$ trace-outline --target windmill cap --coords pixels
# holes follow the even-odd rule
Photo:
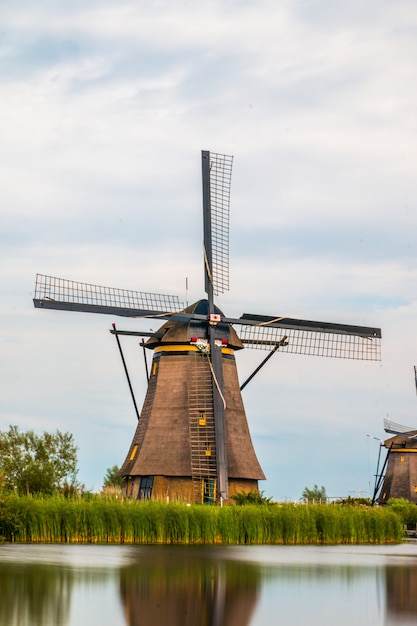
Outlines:
[[[147,348],[152,349],[162,344],[189,344],[192,338],[208,339],[208,319],[191,319],[184,322],[169,320],[158,329],[155,337],[149,338],[145,345]],[[244,347],[232,325],[221,321],[216,326],[216,339],[223,340],[227,340],[228,346],[235,350],[241,349]],[[184,309],[183,313],[208,316],[209,312],[208,300],[204,299],[198,301]],[[219,308],[215,306],[214,313],[222,318],[225,316]]]

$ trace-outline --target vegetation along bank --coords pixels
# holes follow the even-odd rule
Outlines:
[[[312,506],[289,504],[271,504],[220,507],[199,505],[169,504],[153,501],[138,501],[114,499],[98,495],[68,498],[61,495],[45,497],[7,495],[0,495],[0,540],[15,542],[96,543],[112,543],[139,544],[143,543],[214,544],[339,544],[388,543],[399,542],[404,539],[404,520],[402,516],[403,509],[395,511],[393,507],[362,507],[319,504]]]

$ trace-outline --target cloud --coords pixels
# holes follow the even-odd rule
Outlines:
[[[412,375],[416,296],[416,175],[416,14],[413,2],[329,2],[212,1],[201,4],[181,2],[51,2],[39,4],[3,2],[1,9],[0,69],[2,188],[0,243],[1,277],[0,287],[2,400],[0,429],[12,422],[45,430],[56,424],[73,431],[80,445],[82,482],[98,487],[107,467],[122,461],[132,435],[132,409],[106,316],[34,311],[31,302],[36,271],[98,284],[185,296],[185,277],[189,277],[189,300],[203,297],[200,149],[234,154],[230,234],[231,290],[218,300],[228,315],[252,312],[383,327],[383,364],[337,363],[288,355],[276,357],[244,397],[261,463],[268,465],[268,494],[296,497],[314,473],[318,484],[335,475],[334,492],[367,485],[366,450],[358,440],[370,429],[381,437],[382,419],[388,409],[403,423],[413,423],[416,414]],[[311,463],[299,466],[293,484],[284,468],[290,454],[292,436]],[[137,376],[139,405],[144,389],[137,345],[125,345]],[[259,355],[246,352],[238,356],[243,378],[259,361]],[[356,484],[349,486],[343,478],[357,456]],[[339,450],[327,459],[317,451],[327,447]],[[123,319],[123,325],[137,329],[139,322]]]

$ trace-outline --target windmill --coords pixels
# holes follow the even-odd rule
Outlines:
[[[378,457],[376,477],[372,503],[384,504],[392,498],[399,498],[408,500],[417,505],[417,429],[412,427],[397,423],[385,417],[384,422],[384,431],[394,436],[381,443]],[[379,470],[382,446],[386,448],[387,452],[380,472]],[[417,391],[417,370],[414,366],[414,375]]]
[[[202,150],[202,173],[204,244],[203,252],[206,298],[186,307],[174,296],[104,287],[37,274],[34,305],[38,308],[108,314],[129,317],[167,320],[156,332],[119,331],[114,324],[111,331],[117,338],[121,335],[148,336],[145,347],[154,351],[145,400],[128,454],[120,472],[126,479],[126,494],[132,497],[178,499],[197,502],[223,502],[236,492],[257,490],[259,480],[265,478],[253,448],[240,391],[276,351],[351,359],[380,360],[381,329],[245,313],[239,318],[228,317],[215,305],[215,297],[229,289],[229,215],[232,157]],[[269,350],[267,356],[243,385],[239,386],[234,352],[245,347]]]

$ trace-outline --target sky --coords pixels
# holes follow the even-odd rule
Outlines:
[[[242,392],[256,453],[268,479],[259,488],[272,499],[299,501],[304,487],[324,486],[329,497],[372,496],[384,418],[417,427],[417,401],[414,380],[417,332],[417,8],[414,0],[208,0],[204,2],[152,0],[3,1],[0,8],[0,193],[0,431],[15,423],[23,430],[72,432],[78,447],[79,480],[87,489],[100,490],[107,468],[124,461],[136,426],[136,418],[115,340],[109,331],[114,321],[120,329],[147,331],[157,323],[153,320],[127,320],[110,316],[33,309],[36,272],[111,287],[178,295],[192,302],[204,296],[202,238],[201,149],[233,155],[230,227],[230,289],[216,302],[229,317],[252,313],[372,326],[382,328],[382,361],[378,363],[276,354]],[[136,339],[124,338],[122,344],[140,407],[147,392],[143,356]],[[244,381],[266,354],[246,349],[237,355],[239,377]]]

